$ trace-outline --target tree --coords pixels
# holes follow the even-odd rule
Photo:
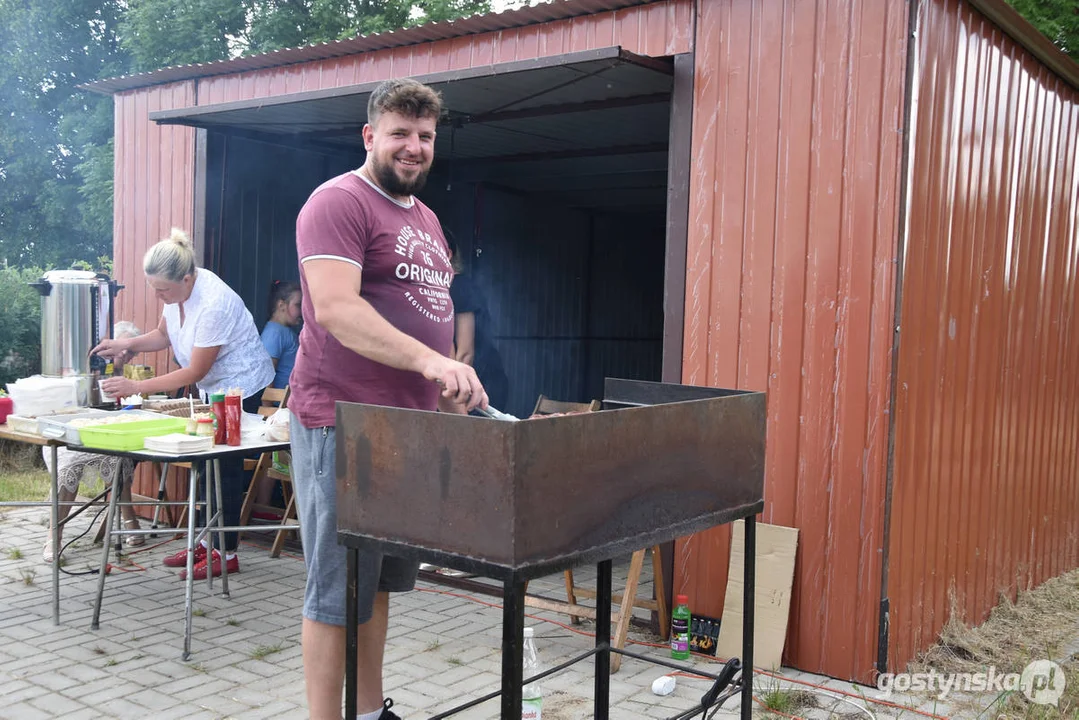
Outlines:
[[[65,267],[78,260],[92,262],[112,249],[113,104],[111,98],[80,90],[77,86],[94,80],[175,65],[198,63],[395,29],[423,22],[444,20],[489,10],[487,0],[156,0],[0,0],[0,40],[7,56],[0,66],[0,102],[7,112],[0,114],[0,263]]]
[[[244,4],[236,0],[187,0],[181,3],[174,0],[128,0],[128,6],[120,22],[120,40],[133,59],[133,69],[140,72],[151,71],[164,67],[221,60],[230,57],[231,44],[237,42],[246,31],[246,14]]]
[[[79,84],[123,71],[127,65],[114,33],[121,7],[115,0],[41,0],[31,3],[15,0],[0,0],[0,40],[8,55],[0,67],[0,104],[8,111],[0,115],[0,260],[20,265],[35,264],[67,265],[76,258],[94,258],[111,250],[111,210],[106,222],[101,212],[87,212],[87,199],[80,191],[89,150],[104,144],[113,133],[111,99],[90,95],[75,88]]]
[[[246,54],[266,52],[289,47],[336,41],[362,35],[388,31],[419,24],[453,19],[490,11],[489,0],[246,0],[250,25],[245,40]]]
[[[1010,4],[1033,25],[1063,51],[1079,62],[1079,4],[1074,0],[1009,0]]]

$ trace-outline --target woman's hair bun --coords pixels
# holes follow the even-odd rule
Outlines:
[[[176,244],[189,249],[193,249],[191,241],[187,233],[183,230],[179,228],[173,227],[171,230],[169,239]]]

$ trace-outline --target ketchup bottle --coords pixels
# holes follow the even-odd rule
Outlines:
[[[225,393],[211,393],[212,411],[215,417],[215,430],[214,441],[215,445],[222,445],[226,443],[226,414]]]
[[[229,394],[225,396],[225,427],[226,443],[231,446],[237,446],[241,444],[241,436],[242,398],[237,394]]]

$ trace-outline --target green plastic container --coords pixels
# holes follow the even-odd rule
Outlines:
[[[123,451],[143,450],[145,438],[173,433],[185,433],[186,419],[174,417],[165,418],[80,428],[80,436],[84,447]]]

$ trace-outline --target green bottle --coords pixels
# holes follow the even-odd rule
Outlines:
[[[688,660],[690,656],[689,644],[690,636],[691,615],[688,605],[688,595],[677,595],[675,606],[672,611],[671,632],[671,658],[679,660]]]

